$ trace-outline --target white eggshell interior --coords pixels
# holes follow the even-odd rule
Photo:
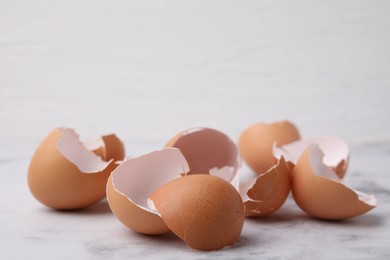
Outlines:
[[[323,161],[324,153],[321,149],[319,145],[312,144],[308,146],[308,150],[310,163],[314,173],[314,175],[334,181],[342,184],[345,188],[355,192],[359,200],[371,206],[376,206],[376,200],[375,196],[363,193],[364,192],[357,191],[345,185],[342,181],[329,167],[325,165]]]
[[[310,145],[314,144],[318,145],[325,155],[323,158],[323,162],[330,167],[335,167],[343,160],[347,161],[349,156],[349,148],[346,143],[342,140],[338,138],[334,137],[316,137],[314,138],[306,139],[293,142],[289,144],[278,147],[274,147],[274,152],[278,157],[282,156],[288,161],[296,164],[299,159],[301,155]]]
[[[102,137],[95,137],[97,138],[90,139],[82,142],[82,143],[87,150],[92,151],[98,149],[102,147],[105,147],[105,144]]]
[[[57,143],[57,147],[59,151],[65,158],[78,167],[81,172],[89,174],[90,173],[97,173],[103,171],[112,161],[107,162],[103,160],[98,156],[89,150],[83,144],[79,139],[78,135],[73,129],[67,128],[60,128],[62,135],[58,138]]]
[[[112,179],[114,187],[117,191],[127,197],[132,202],[145,210],[156,214],[153,207],[148,205],[148,198],[152,192],[168,182],[181,177],[181,174],[186,174],[189,170],[188,164],[180,150],[175,148],[165,148],[165,149],[147,154],[140,157],[126,160],[115,169],[112,174]]]
[[[181,150],[186,158],[190,167],[190,170],[188,174],[204,174],[208,173],[222,178],[229,182],[238,190],[239,180],[238,171],[241,165],[241,158],[237,146],[228,136],[221,132],[210,128],[193,128],[184,132],[173,145],[175,147]]]

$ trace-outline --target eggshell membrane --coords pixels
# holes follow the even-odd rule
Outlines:
[[[259,217],[271,214],[279,209],[283,205],[287,198],[291,188],[291,178],[284,158],[282,157],[277,163],[266,172],[260,175],[256,178],[250,179],[242,185],[240,190],[242,199],[243,199],[245,207],[245,215],[251,217]]]
[[[115,169],[107,183],[107,198],[111,209],[115,216],[127,227],[137,232],[145,234],[162,234],[168,232],[168,228],[157,212],[151,210],[147,204],[147,200],[150,194],[162,185],[172,180],[180,177],[189,171],[188,165],[180,150],[173,148],[165,148],[165,149],[147,154],[140,157],[126,160]]]
[[[105,145],[103,140],[101,136],[86,140],[82,142],[84,147],[88,150],[94,153],[99,156],[102,160],[105,160]]]
[[[336,174],[328,167],[323,162],[324,154],[317,145],[310,145],[303,153],[293,169],[292,193],[294,198],[299,207],[307,213],[315,217],[326,219],[344,219],[358,216],[372,209],[376,206],[376,200],[374,196],[365,194],[354,190],[346,186]]]
[[[313,144],[318,145],[325,155],[323,159],[324,163],[334,171],[340,178],[344,177],[348,167],[349,157],[349,148],[347,144],[342,140],[338,138],[334,137],[328,137],[325,136],[321,137],[317,137],[301,140],[279,147],[274,147],[274,153],[284,156],[293,168],[304,151],[308,147]]]
[[[241,160],[237,146],[228,136],[221,132],[210,128],[193,128],[182,132],[173,137],[165,146],[168,147],[176,147],[183,153],[189,165],[190,171],[186,174],[209,174],[221,177],[232,184],[238,189],[238,177],[237,173],[240,167]]]
[[[90,151],[78,140],[78,136],[73,129],[65,128],[56,128],[44,139],[35,152],[31,160],[28,172],[28,183],[30,190],[36,199],[45,205],[52,208],[66,210],[83,208],[91,205],[101,200],[105,195],[105,188],[107,180],[111,172],[117,166],[113,161],[106,162]]]
[[[109,134],[111,135],[107,135],[100,137],[96,138],[83,142],[84,146],[89,150],[94,152],[96,155],[100,156],[103,160],[108,161],[112,159],[115,161],[120,161],[124,159],[125,157],[125,150],[123,142],[114,134]]]
[[[249,127],[242,132],[238,144],[241,155],[248,165],[255,173],[260,174],[265,172],[275,165],[277,161],[273,155],[272,149],[275,142],[279,146],[293,142],[300,139],[300,135],[298,130],[295,125],[288,121],[281,121],[269,124],[260,122]]]
[[[228,246],[234,245],[238,239],[242,230],[244,221],[244,207],[240,195],[235,188],[226,181],[216,176],[200,174],[198,175],[189,175],[179,179],[174,180],[161,187],[151,194],[150,201],[158,211],[170,229],[179,237],[192,248],[206,251],[219,249]]]

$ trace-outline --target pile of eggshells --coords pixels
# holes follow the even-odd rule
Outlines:
[[[239,139],[238,146],[226,135],[216,130],[208,128],[195,128],[184,131],[173,137],[161,150],[152,152],[136,158],[126,158],[123,142],[116,135],[108,135],[82,142],[74,130],[69,128],[56,128],[46,137],[33,155],[28,172],[28,183],[32,193],[38,201],[51,208],[62,210],[74,210],[88,207],[106,197],[113,214],[127,227],[139,233],[154,235],[163,234],[171,231],[179,237],[190,247],[199,250],[215,250],[234,245],[238,240],[242,230],[245,217],[263,217],[276,211],[283,205],[291,191],[296,204],[305,212],[317,218],[332,220],[351,218],[362,214],[374,208],[376,204],[375,197],[355,190],[345,185],[342,180],[347,170],[349,155],[349,148],[341,139],[330,137],[321,137],[301,140],[299,132],[293,124],[287,121],[283,121],[270,124],[258,123],[244,130]],[[241,156],[256,175],[240,184],[239,171],[241,164]]]

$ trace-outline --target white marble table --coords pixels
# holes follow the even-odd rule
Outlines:
[[[377,208],[365,215],[345,221],[323,221],[312,218],[303,213],[290,198],[280,211],[268,217],[259,219],[247,219],[240,239],[237,245],[229,249],[210,252],[203,252],[192,250],[172,234],[161,236],[146,236],[137,234],[125,228],[111,213],[106,200],[83,211],[71,212],[61,212],[48,209],[37,202],[29,192],[26,182],[26,170],[33,147],[23,151],[6,152],[3,147],[0,151],[0,170],[2,178],[0,185],[2,197],[0,201],[0,259],[156,259],[207,259],[211,258],[232,259],[372,259],[384,259],[390,255],[390,217],[390,168],[389,164],[390,144],[353,147],[350,169],[346,181],[354,187],[363,191],[375,194],[378,200]]]

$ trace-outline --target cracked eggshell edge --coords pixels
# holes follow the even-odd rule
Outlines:
[[[189,164],[190,170],[186,175],[195,174],[208,174],[220,177],[233,185],[239,191],[239,176],[238,172],[241,166],[241,157],[237,146],[229,136],[215,129],[202,127],[195,127],[181,132],[173,137],[164,147],[174,147],[181,150]]]
[[[324,153],[323,161],[325,165],[329,167],[342,179],[345,175],[348,167],[350,150],[347,144],[342,140],[336,137],[320,136],[296,141],[279,147],[274,144],[273,147],[273,153],[277,155],[278,157],[283,156],[286,160],[292,169],[299,159],[303,153],[310,145],[315,144],[319,146]]]
[[[291,178],[285,161],[283,157],[281,157],[274,166],[273,166],[266,172],[255,178],[248,179],[240,188],[240,193],[245,206],[245,215],[248,217],[262,217],[271,214],[279,209],[285,203],[291,188]]]
[[[181,177],[181,174],[189,172],[189,168],[188,164],[180,150],[175,148],[165,148],[161,150],[149,153],[140,157],[126,160],[119,165],[112,173],[107,184],[107,198],[111,209],[115,216],[127,227],[137,232],[145,234],[162,234],[170,231],[160,216],[160,214],[148,206],[148,196],[155,190],[166,183],[170,181]]]
[[[324,219],[344,219],[359,216],[373,209],[376,205],[376,200],[375,196],[363,193],[350,188],[342,182],[342,181],[323,161],[324,154],[318,145],[310,145],[303,153],[294,168],[292,176],[292,192],[294,199],[300,208],[312,216]]]

